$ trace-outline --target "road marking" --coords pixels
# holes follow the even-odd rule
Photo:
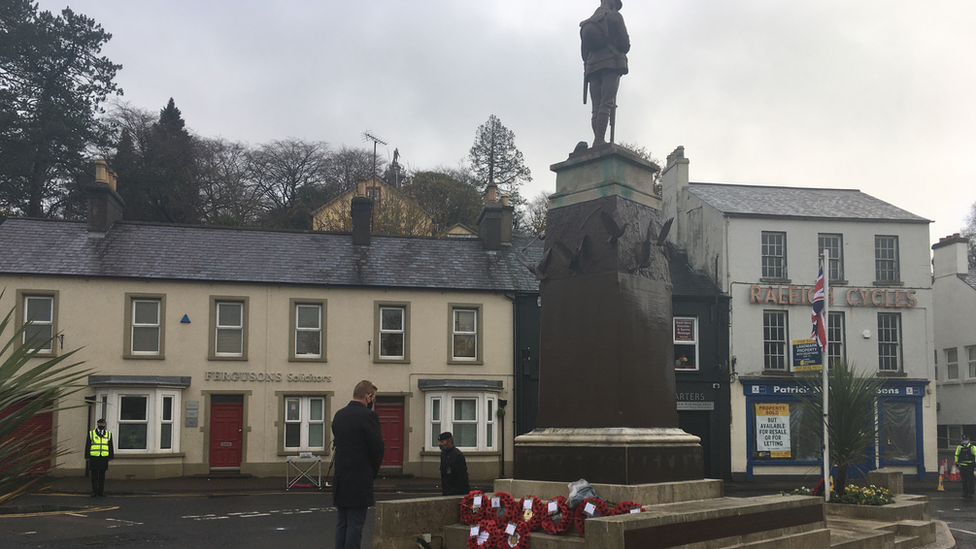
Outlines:
[[[976,536],[976,532],[969,531],[955,528],[950,528],[951,531],[964,533],[970,535]]]

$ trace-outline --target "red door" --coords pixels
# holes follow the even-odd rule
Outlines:
[[[404,443],[404,403],[400,402],[388,403],[377,402],[374,409],[379,417],[381,428],[381,432],[384,440],[385,448],[384,458],[381,466],[386,467],[402,467],[403,463]]]
[[[240,469],[242,460],[243,403],[212,403],[210,417],[210,469]]]
[[[9,435],[8,440],[28,438],[31,442],[21,452],[39,452],[39,455],[54,455],[53,432],[53,412],[45,413],[37,414],[25,421]],[[47,473],[51,467],[52,461],[49,459],[38,462],[27,473],[42,475]],[[22,402],[11,405],[0,412],[0,423],[26,404]],[[8,464],[0,464],[0,472],[7,470]],[[82,439],[79,451],[84,451],[84,439]]]

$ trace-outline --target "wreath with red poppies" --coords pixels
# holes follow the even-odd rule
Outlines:
[[[573,522],[573,514],[566,502],[566,498],[562,496],[556,496],[548,501],[542,518],[541,525],[546,534],[553,535],[561,534],[565,533]]]
[[[500,538],[498,544],[499,549],[527,549],[529,546],[529,536],[530,532],[526,523],[522,522],[511,522],[503,526],[499,525],[499,534]]]
[[[498,545],[500,539],[501,533],[496,522],[490,518],[481,521],[476,524],[471,526],[467,543],[467,549],[495,549]]]
[[[527,495],[520,499],[518,506],[520,521],[526,525],[529,532],[540,530],[545,513],[545,503],[534,495]]]
[[[585,537],[585,519],[592,518],[610,516],[611,510],[604,500],[597,498],[589,497],[580,502],[575,511],[575,515],[574,520],[575,526],[581,537]]]
[[[612,510],[611,515],[620,515],[624,514],[645,512],[645,510],[641,504],[633,501],[625,501],[617,504]]]
[[[500,491],[495,493],[490,499],[490,508],[486,513],[488,518],[492,518],[502,524],[518,521],[519,509],[513,497],[505,492]]]
[[[488,516],[487,510],[490,503],[483,492],[477,490],[473,490],[462,499],[460,506],[460,516],[461,522],[468,525],[472,525],[482,520]]]

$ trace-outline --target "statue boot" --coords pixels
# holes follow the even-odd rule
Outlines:
[[[610,117],[609,114],[601,114],[594,115],[591,122],[594,133],[594,138],[593,147],[595,147],[606,144],[605,136]]]

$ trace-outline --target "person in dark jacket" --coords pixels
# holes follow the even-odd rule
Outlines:
[[[442,495],[467,495],[470,490],[465,458],[460,450],[454,446],[453,436],[451,432],[445,432],[440,434],[438,438],[441,451],[440,468],[442,487]]]
[[[91,480],[92,490],[91,497],[100,497],[104,496],[105,475],[108,468],[109,461],[114,458],[114,447],[111,433],[106,430],[106,419],[98,419],[96,423],[96,429],[89,432],[86,439],[85,458],[88,464]]]
[[[368,507],[374,504],[373,480],[379,472],[385,449],[378,416],[372,409],[376,399],[376,386],[366,379],[356,385],[352,399],[347,406],[339,410],[333,418],[332,429],[335,448],[335,471],[333,483],[333,503],[338,513],[335,549],[359,549]]]

